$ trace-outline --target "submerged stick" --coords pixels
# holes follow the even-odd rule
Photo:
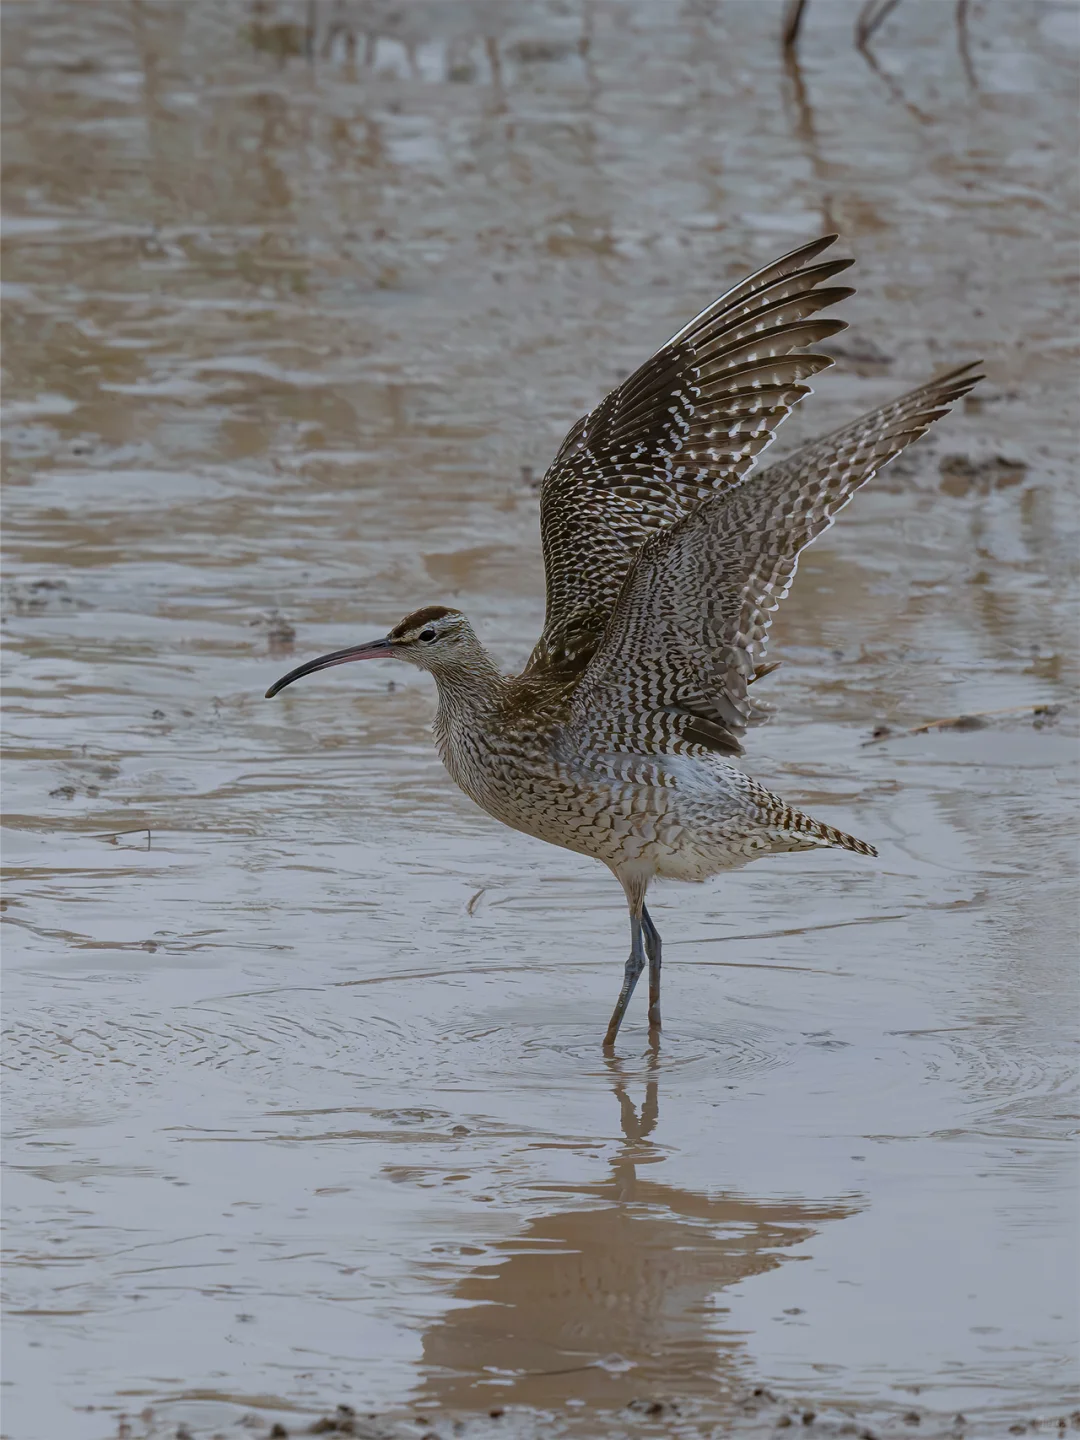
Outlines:
[[[861,743],[863,747],[894,739],[927,733],[934,730],[953,728],[961,730],[982,728],[982,723],[987,719],[1008,715],[1025,714],[1053,716],[1060,712],[1061,705],[1043,704],[1016,706],[978,712],[968,712],[929,721],[914,727],[896,730],[886,726],[878,727],[871,738]]]

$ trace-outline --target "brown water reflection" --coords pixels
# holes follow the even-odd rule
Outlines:
[[[416,1400],[451,1412],[510,1405],[556,1410],[567,1404],[620,1408],[665,1397],[715,1399],[734,1388],[745,1394],[746,1366],[737,1335],[724,1329],[723,1289],[780,1265],[786,1250],[808,1241],[823,1223],[855,1213],[854,1204],[813,1205],[796,1201],[755,1203],[733,1194],[694,1193],[638,1173],[641,1168],[664,1163],[664,1152],[651,1139],[659,1119],[659,1081],[647,1079],[639,1112],[618,1061],[610,1061],[624,1142],[611,1156],[609,1178],[559,1191],[592,1203],[538,1217],[517,1236],[492,1246],[486,1263],[453,1288],[454,1300],[465,1302],[424,1334],[423,1360],[427,1375]]]
[[[4,893],[7,1300],[3,1427],[13,1440],[112,1440],[121,1411],[155,1435],[246,1434],[245,1409],[298,1430],[340,1401],[414,1427],[408,1401],[424,1400],[441,1440],[456,1418],[480,1433],[494,1399],[524,1435],[615,1433],[654,1422],[625,1401],[674,1397],[687,1424],[768,1432],[780,1411],[731,1405],[740,1384],[899,1433],[915,1405],[924,1435],[950,1430],[960,1409],[981,1437],[1075,1402],[1076,680],[1075,172],[1076,10],[1069,2],[989,0],[967,7],[971,85],[944,0],[903,0],[874,38],[875,71],[852,48],[849,0],[812,0],[795,74],[776,48],[778,6],[722,0],[386,0],[308,5],[305,0],[37,0],[3,5]],[[748,768],[794,801],[878,844],[882,860],[782,856],[712,885],[657,891],[669,990],[663,1051],[650,1054],[637,1016],[611,1072],[596,1048],[622,962],[622,899],[600,867],[499,830],[452,788],[429,746],[432,698],[421,677],[375,664],[261,701],[289,661],[376,635],[418,603],[453,601],[510,668],[532,648],[543,607],[534,481],[581,410],[722,287],[760,262],[831,226],[858,260],[835,366],[777,446],[847,418],[948,364],[985,356],[989,379],[959,412],[861,495],[806,560],[774,630],[776,720],[756,732]],[[932,718],[988,711],[985,727],[900,734]]]

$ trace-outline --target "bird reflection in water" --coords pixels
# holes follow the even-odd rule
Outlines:
[[[585,1203],[530,1220],[520,1235],[491,1246],[497,1257],[470,1273],[453,1288],[457,1305],[425,1333],[423,1351],[426,1378],[414,1402],[465,1411],[512,1404],[551,1410],[572,1401],[608,1409],[664,1395],[713,1400],[747,1385],[740,1334],[725,1330],[719,1291],[780,1266],[788,1249],[808,1240],[825,1221],[845,1218],[860,1207],[850,1200],[806,1203],[795,1200],[753,1201],[732,1193],[699,1193],[663,1183],[647,1169],[665,1161],[665,1150],[652,1139],[659,1121],[659,1054],[653,1053],[639,1112],[629,1092],[629,1079],[616,1058],[607,1061],[624,1140],[610,1161],[611,1174],[597,1183],[557,1187]]]

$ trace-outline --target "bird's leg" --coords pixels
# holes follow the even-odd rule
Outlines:
[[[643,944],[643,930],[640,909],[636,912],[632,909],[631,916],[632,948],[625,967],[624,981],[603,1042],[605,1048],[613,1046],[621,1023],[637,982],[646,964],[646,957]]]
[[[661,957],[662,948],[660,935],[643,903],[641,915],[645,946],[649,961],[649,1001],[648,1020],[650,1031],[659,1031],[661,1027],[660,1005]]]

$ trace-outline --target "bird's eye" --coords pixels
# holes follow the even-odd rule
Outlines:
[[[436,630],[432,628],[427,628],[420,633],[419,640],[426,643],[434,641],[437,636]]]

